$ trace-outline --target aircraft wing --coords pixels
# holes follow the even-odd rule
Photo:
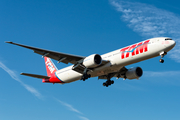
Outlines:
[[[85,57],[84,56],[80,56],[74,55],[63,53],[53,51],[39,48],[34,47],[25,45],[12,42],[9,41],[5,43],[8,43],[19,46],[30,49],[34,51],[34,53],[40,54],[40,55],[48,57],[58,61],[58,62],[62,62],[67,64],[70,63],[74,64],[73,70],[82,74],[84,73],[85,67],[86,66],[81,65],[81,63]],[[102,64],[99,66],[98,67],[102,66],[108,63],[109,63],[109,61],[103,60],[102,59]]]
[[[53,59],[59,61],[57,62],[62,62],[67,64],[70,63],[75,64],[76,62],[85,58],[84,56],[80,56],[74,55],[63,53],[53,51],[39,48],[34,47],[20,44],[12,42],[8,42],[10,41],[6,42],[7,43],[8,43],[20,46],[26,48],[33,50],[35,54],[36,53],[39,54],[43,56],[46,56]]]

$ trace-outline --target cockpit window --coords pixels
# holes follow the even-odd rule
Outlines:
[[[171,38],[167,38],[164,40],[173,40]]]

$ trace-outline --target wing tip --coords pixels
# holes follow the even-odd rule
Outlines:
[[[10,44],[14,43],[10,41],[5,41],[5,43],[12,43]]]

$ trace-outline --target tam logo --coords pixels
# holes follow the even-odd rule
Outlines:
[[[52,74],[54,72],[55,68],[54,68],[52,63],[48,57],[47,60],[45,63],[48,68]]]
[[[140,53],[147,52],[148,50],[148,44],[150,40],[146,40],[148,41],[138,43],[131,46],[126,47],[120,50],[121,54],[121,59],[128,58],[130,55],[131,53],[132,56],[137,55]]]

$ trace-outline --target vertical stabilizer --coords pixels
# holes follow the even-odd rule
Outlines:
[[[50,58],[46,57],[44,57],[46,69],[47,71],[47,75],[50,76],[52,76],[50,75],[54,73],[58,70]]]

